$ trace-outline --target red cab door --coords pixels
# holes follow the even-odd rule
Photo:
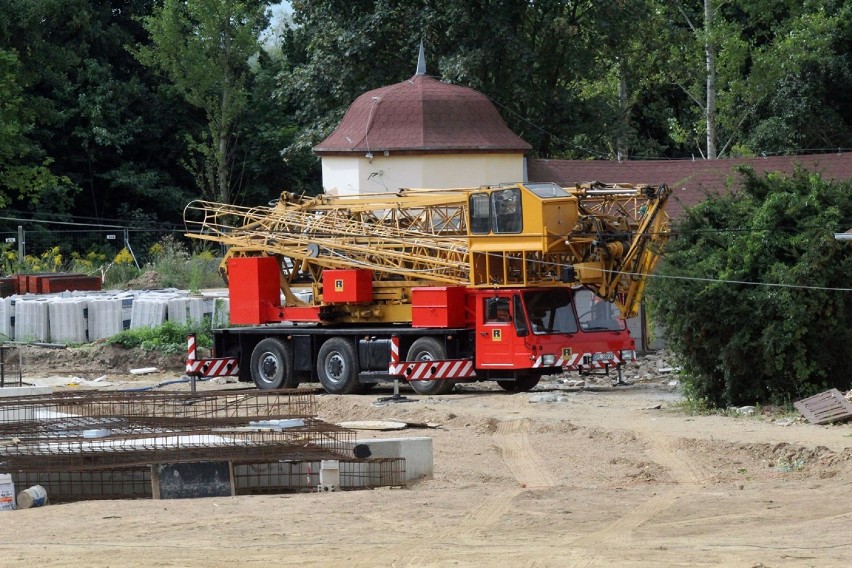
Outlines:
[[[518,338],[513,324],[512,303],[512,298],[510,294],[490,293],[477,296],[476,315],[477,321],[476,348],[475,363],[477,368],[490,370],[511,369],[516,368],[515,360]]]

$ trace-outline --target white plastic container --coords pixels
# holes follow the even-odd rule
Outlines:
[[[48,500],[46,491],[41,485],[36,485],[20,492],[17,497],[18,508],[24,509],[34,507],[39,507],[47,504]]]
[[[321,460],[320,479],[319,491],[323,492],[334,491],[338,491],[340,488],[340,481],[339,460]]]
[[[0,511],[9,510],[14,510],[16,507],[14,483],[13,483],[11,474],[0,474]]]

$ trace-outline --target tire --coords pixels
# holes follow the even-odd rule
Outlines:
[[[542,376],[538,375],[527,375],[529,376],[522,377],[509,381],[497,381],[498,385],[504,390],[511,393],[524,392],[531,391],[539,382]]]
[[[293,371],[293,365],[292,346],[278,338],[265,338],[258,343],[252,352],[250,367],[251,377],[258,389],[265,390],[286,388],[290,389],[298,387],[299,382]]]
[[[358,378],[359,372],[359,362],[354,342],[350,339],[339,337],[335,337],[326,341],[320,348],[317,359],[317,373],[319,381],[325,391],[331,394],[357,394],[363,390]]]
[[[407,361],[426,361],[446,359],[446,353],[445,346],[435,338],[429,337],[423,337],[416,340],[412,345],[408,352]],[[422,395],[440,395],[449,393],[455,385],[455,381],[444,379],[439,379],[428,381],[411,381],[408,383],[415,392]]]

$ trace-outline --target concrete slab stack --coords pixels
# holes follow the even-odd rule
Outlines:
[[[89,301],[88,315],[89,317],[89,339],[93,341],[99,339],[110,337],[120,332],[124,329],[123,325],[122,310],[122,299],[117,297],[92,297]]]
[[[14,327],[13,325],[15,312],[14,311],[14,306],[16,297],[9,296],[7,297],[0,298],[0,340],[10,340],[14,338]]]
[[[80,343],[111,337],[125,330],[143,327],[156,327],[168,321],[184,324],[198,322],[209,316],[216,326],[228,326],[228,298],[218,293],[191,295],[184,291],[169,289],[164,291],[77,291],[52,294],[31,294],[0,297],[0,341]]]
[[[15,324],[14,337],[16,341],[45,342],[49,340],[49,310],[48,303],[45,298],[28,295],[19,298],[15,304]]]
[[[213,303],[211,299],[207,299],[200,296],[188,296],[184,297],[176,297],[168,300],[168,320],[181,324],[198,323],[202,321],[204,317],[212,315],[213,307]]]
[[[143,327],[156,327],[162,325],[166,321],[168,313],[168,301],[176,296],[172,294],[152,294],[141,295],[134,299],[132,307],[130,328],[135,329]]]
[[[88,309],[89,303],[88,299],[79,297],[52,298],[47,301],[50,326],[50,341],[57,343],[84,343],[89,341]]]

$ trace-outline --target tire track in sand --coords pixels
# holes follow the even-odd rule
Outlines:
[[[556,483],[554,476],[547,470],[530,444],[528,434],[531,422],[528,418],[499,422],[492,439],[506,465],[519,484],[517,488],[501,492],[496,495],[486,498],[467,514],[457,526],[445,530],[441,536],[458,538],[475,535],[478,531],[486,529],[498,521],[509,509],[513,499],[526,490],[553,487]]]
[[[510,508],[512,501],[524,491],[551,487],[556,485],[556,479],[546,468],[530,444],[528,433],[532,422],[528,419],[501,421],[492,437],[493,441],[506,465],[519,484],[517,488],[501,492],[484,499],[455,525],[447,527],[437,535],[434,542],[444,542],[448,540],[459,541],[476,536],[496,523]],[[427,566],[433,557],[431,553],[436,547],[428,547],[413,550],[409,547],[404,551],[398,551],[392,566]],[[536,566],[538,562],[532,559],[530,566]]]
[[[673,440],[651,430],[638,433],[649,443],[648,453],[653,460],[667,469],[676,485],[670,489],[658,494],[643,502],[637,507],[591,534],[575,539],[574,543],[581,549],[580,557],[571,566],[579,568],[595,565],[601,551],[608,547],[609,543],[617,541],[621,542],[630,537],[630,532],[642,525],[659,513],[671,507],[680,499],[699,490],[708,477],[704,471],[687,458],[680,455]]]

